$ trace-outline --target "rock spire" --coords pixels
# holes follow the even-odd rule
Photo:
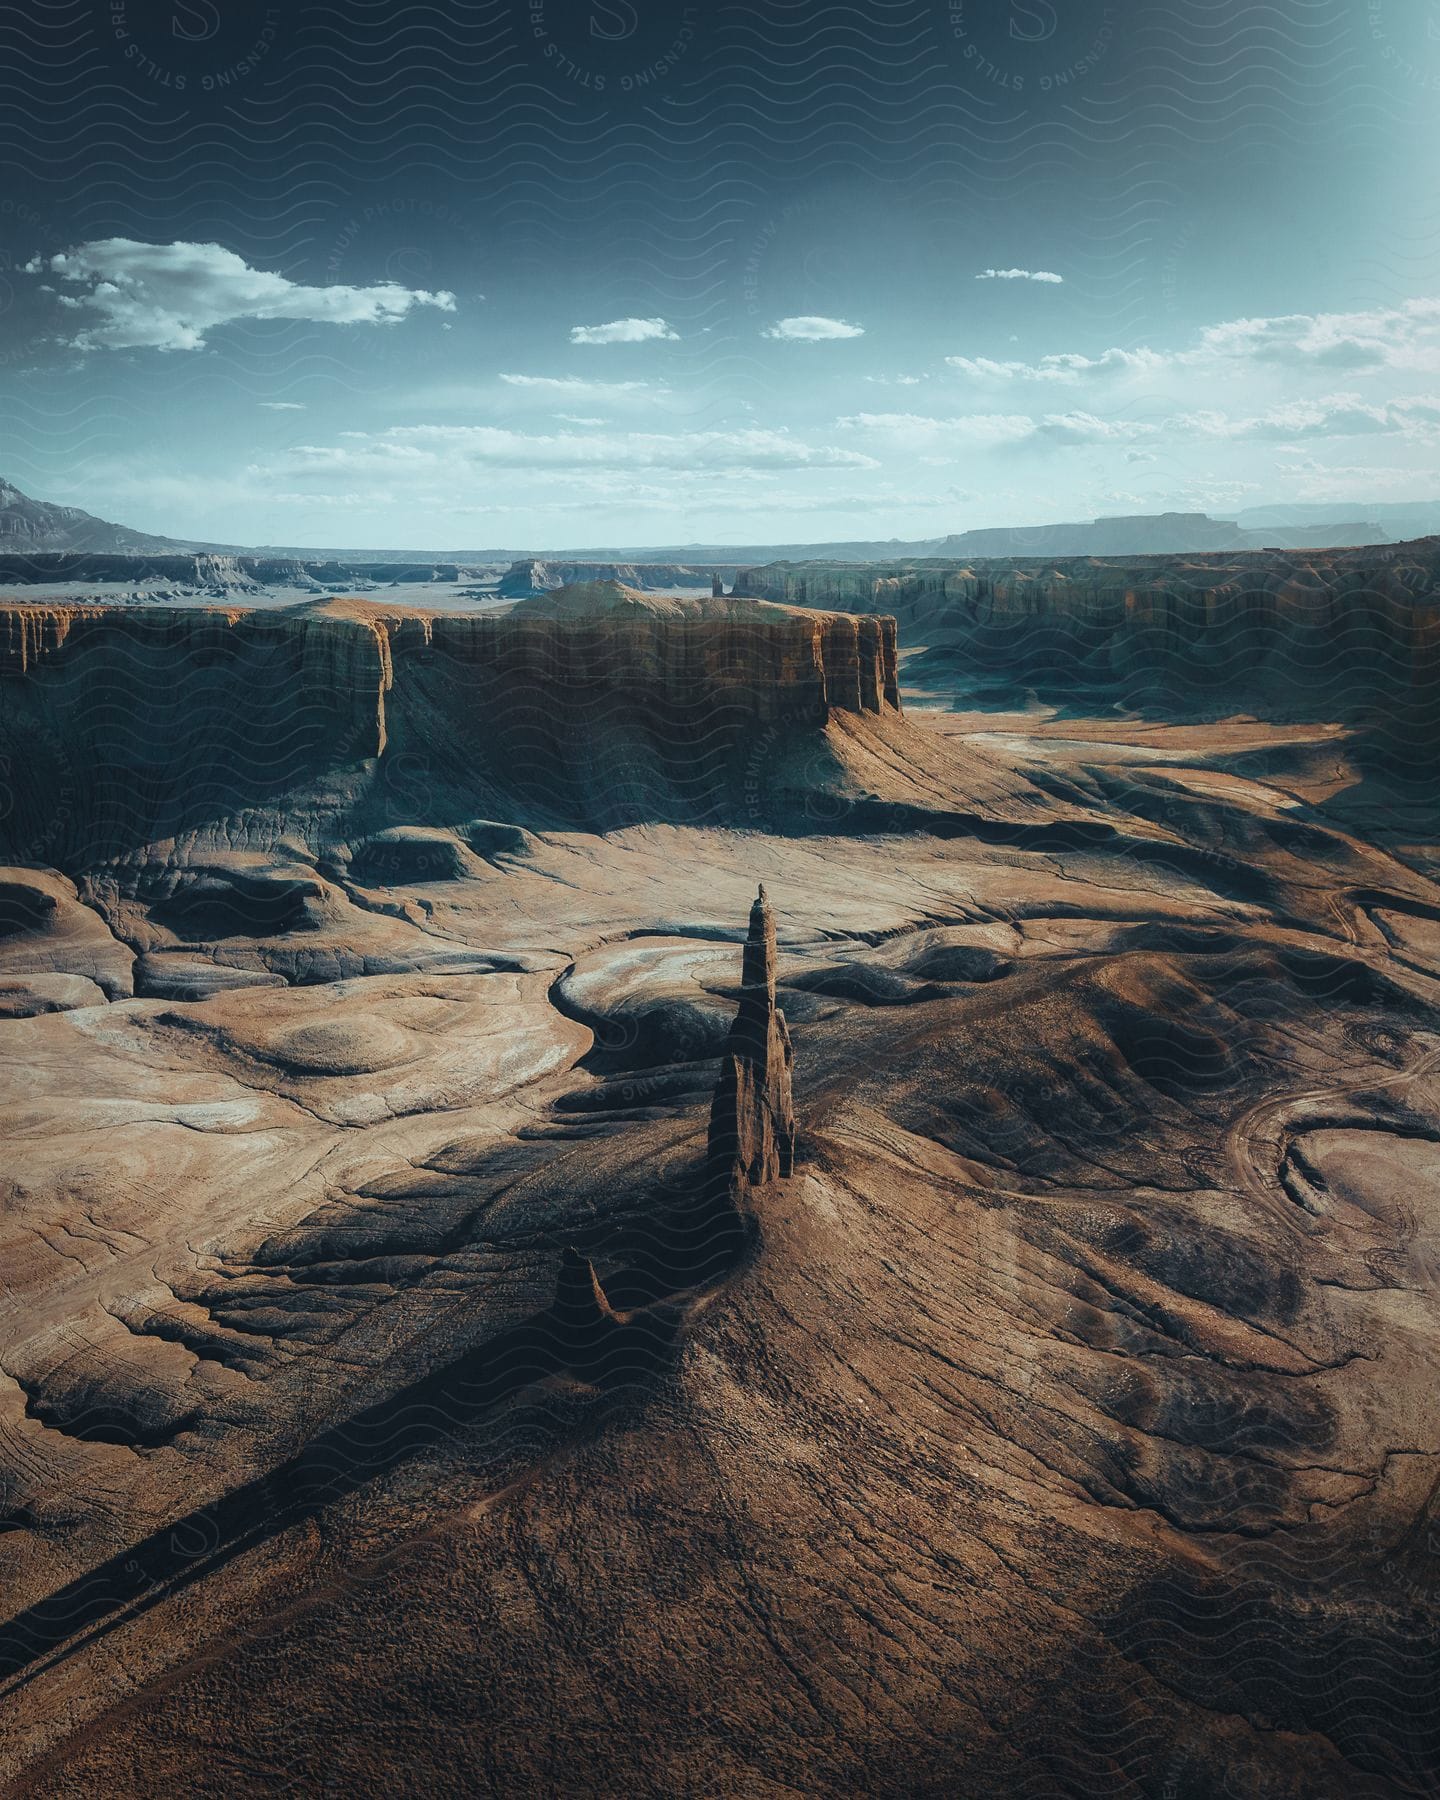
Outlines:
[[[776,936],[774,919],[762,884],[751,911],[743,958],[739,1009],[727,1041],[712,1107],[708,1140],[708,1165],[717,1186],[723,1183],[737,1209],[746,1212],[751,1190],[794,1173],[796,1127],[792,1093],[793,1048],[784,1016],[776,1004]]]

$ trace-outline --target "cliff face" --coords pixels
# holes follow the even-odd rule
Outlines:
[[[974,560],[961,564],[937,558],[899,566],[777,565],[740,572],[739,589],[775,602],[895,613],[911,638],[931,647],[931,661],[977,677],[1013,676],[1036,684],[1121,686],[1139,698],[1198,687],[1322,695],[1344,710],[1440,697],[1440,539],[1403,545],[1302,553],[1277,551],[1173,557]]]
[[[457,794],[523,795],[536,815],[555,820],[703,813],[725,805],[757,745],[772,755],[787,732],[821,726],[834,710],[877,713],[897,708],[895,621],[706,600],[608,612],[524,612],[454,616],[339,601],[269,612],[232,607],[199,609],[0,606],[0,734],[22,767],[47,758],[71,794],[75,818],[127,817],[139,832],[178,828],[183,818],[262,803],[315,773],[382,759],[381,780],[393,790],[397,768],[425,768]],[[45,781],[24,786],[42,807]]]

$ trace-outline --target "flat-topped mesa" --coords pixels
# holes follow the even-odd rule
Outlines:
[[[609,579],[575,583],[522,601],[495,625],[509,624],[499,639],[501,649],[535,647],[554,676],[569,685],[658,688],[690,705],[722,696],[727,705],[741,705],[764,723],[807,718],[820,723],[831,709],[871,713],[899,708],[896,623],[889,616],[817,611],[736,595],[678,596],[645,592]],[[453,626],[487,622],[436,617],[436,644],[449,644]],[[541,622],[566,621],[568,633],[548,640],[533,629]]]
[[[899,707],[894,619],[817,611],[731,597],[682,598],[645,594],[612,581],[573,584],[501,610],[472,614],[435,613],[347,598],[264,612],[236,606],[187,608],[0,603],[0,676],[42,677],[73,690],[85,660],[113,684],[115,665],[147,664],[161,680],[167,657],[178,674],[195,664],[235,673],[236,704],[244,704],[245,666],[257,650],[278,666],[288,660],[303,677],[306,700],[375,722],[369,755],[384,749],[384,696],[424,683],[439,665],[458,679],[447,696],[452,704],[488,703],[492,687],[559,688],[571,696],[602,689],[638,703],[737,707],[761,720],[823,718],[830,709],[876,712]]]
[[[736,564],[705,564],[701,567],[675,562],[611,562],[525,558],[512,563],[499,580],[498,592],[502,597],[524,598],[576,584],[609,581],[621,582],[633,590],[646,591],[691,588],[701,593],[717,565],[734,581]]]
[[[774,920],[763,885],[752,908],[742,964],[742,981],[738,1012],[727,1041],[712,1106],[707,1146],[708,1177],[717,1195],[723,1190],[739,1213],[748,1213],[753,1190],[794,1173],[796,1129],[792,1090],[793,1048],[784,1016],[776,1004],[776,936]]]
[[[170,836],[203,808],[207,818],[272,804],[323,770],[355,770],[372,759],[401,758],[449,791],[467,818],[513,804],[527,821],[608,829],[647,818],[723,820],[745,805],[759,744],[773,761],[790,735],[823,729],[835,712],[879,714],[899,709],[894,619],[784,607],[738,597],[648,595],[603,581],[572,586],[515,604],[459,615],[342,598],[271,610],[238,605],[101,607],[0,602],[0,752],[25,758],[44,742],[71,788],[84,779],[74,823],[125,821],[128,834]],[[323,804],[332,810],[352,803],[332,781]],[[373,778],[383,787],[389,765],[382,761]]]

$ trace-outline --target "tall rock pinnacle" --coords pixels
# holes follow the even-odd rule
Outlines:
[[[727,1041],[712,1108],[708,1140],[708,1162],[713,1181],[726,1187],[735,1206],[745,1212],[750,1190],[794,1173],[796,1127],[792,1094],[793,1049],[785,1019],[776,1004],[776,931],[763,885],[752,908],[743,958],[739,1009]]]

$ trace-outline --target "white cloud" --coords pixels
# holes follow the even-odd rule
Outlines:
[[[897,438],[905,445],[929,448],[938,442],[953,441],[994,445],[1020,442],[1034,434],[1035,421],[1027,415],[975,414],[946,418],[896,413],[861,413],[837,419],[838,428]]]
[[[539,377],[520,374],[502,373],[499,378],[502,383],[514,387],[531,390],[550,398],[605,400],[628,398],[647,393],[661,394],[669,391],[660,386],[642,381],[603,382],[574,378]]]
[[[1357,312],[1240,319],[1206,328],[1188,360],[1234,359],[1355,372],[1382,369],[1440,372],[1440,299],[1416,299],[1397,307]]]
[[[1417,299],[1393,308],[1379,308],[1364,312],[1243,318],[1203,328],[1190,348],[1164,354],[1143,346],[1130,349],[1113,347],[1094,357],[1073,353],[1047,354],[1033,363],[954,356],[946,357],[947,364],[967,377],[997,381],[1026,380],[1071,383],[1098,377],[1149,376],[1164,371],[1218,372],[1250,365],[1312,371],[1333,380],[1336,370],[1355,375],[1389,371],[1440,373],[1440,299]]]
[[[837,468],[870,469],[879,465],[864,452],[808,444],[781,430],[757,429],[679,433],[531,434],[490,426],[415,425],[391,428],[383,433],[345,432],[339,445],[298,445],[284,466],[290,469],[369,469],[392,477],[407,470],[429,473],[453,468],[457,463],[519,469],[566,468],[763,471],[777,469]]]
[[[583,427],[598,427],[603,425],[606,421],[601,417],[578,415],[566,413],[556,413],[554,416],[558,421]]]
[[[988,268],[976,276],[975,280],[1025,280],[1045,284],[1063,284],[1063,277],[1051,271],[1032,271],[1018,268],[1002,269]]]
[[[1088,378],[1129,373],[1143,375],[1165,368],[1169,358],[1141,346],[1135,350],[1111,349],[1094,358],[1072,353],[1060,353],[1043,356],[1034,364],[950,355],[945,360],[947,365],[972,378],[993,381],[1033,380],[1073,385]]]
[[[1156,421],[1103,416],[1081,409],[1039,415],[979,413],[944,418],[900,413],[861,413],[837,419],[837,428],[861,432],[912,448],[917,454],[954,442],[1000,445],[1130,445],[1168,439],[1178,445],[1197,439],[1282,443],[1297,440],[1385,435],[1426,443],[1440,441],[1440,395],[1419,395],[1371,404],[1358,395],[1343,393],[1284,403],[1255,414],[1232,415],[1215,408],[1173,412]]]
[[[393,324],[418,306],[454,311],[453,294],[407,289],[392,281],[365,288],[344,285],[306,286],[247,265],[239,255],[213,243],[150,244],[123,237],[89,242],[47,259],[33,258],[32,273],[45,267],[78,293],[60,293],[61,305],[87,318],[70,342],[77,348],[153,348],[165,351],[200,349],[212,328],[238,319],[297,320],[336,324]]]
[[[823,341],[856,338],[864,334],[864,327],[823,316],[807,315],[781,319],[762,333],[765,338],[787,341]]]
[[[679,336],[663,318],[627,318],[593,326],[574,326],[570,334],[570,341],[574,344],[597,345],[619,343],[635,343],[656,340],[677,340]]]
[[[277,411],[296,411],[307,410],[303,403],[270,401],[257,403],[262,409]]]
[[[1342,393],[1282,404],[1255,415],[1236,417],[1210,410],[1172,417],[1166,425],[1179,431],[1234,440],[1286,441],[1390,434],[1429,441],[1440,431],[1440,396],[1412,396],[1371,404],[1356,394]]]
[[[1159,428],[1152,424],[1128,420],[1106,420],[1086,411],[1073,411],[1062,414],[1047,414],[1035,424],[1033,434],[1036,438],[1062,444],[1094,444],[1130,442],[1136,439],[1155,436]]]

